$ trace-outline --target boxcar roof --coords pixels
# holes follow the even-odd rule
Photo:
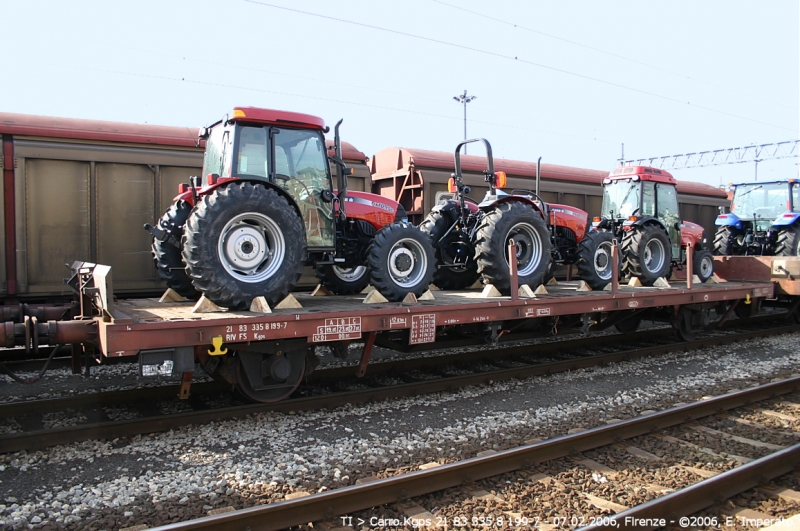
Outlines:
[[[454,171],[454,158],[453,153],[394,147],[384,149],[376,153],[371,160],[373,179],[380,179],[386,177],[399,170],[407,170],[412,165],[418,169],[431,169],[450,172]],[[608,170],[597,170],[541,163],[541,175],[542,179],[568,181],[595,184],[600,187],[604,178],[610,174]],[[536,163],[495,158],[494,165],[496,171],[504,171],[510,176],[532,178],[536,177]],[[725,198],[727,194],[722,190],[706,184],[678,180],[677,188],[680,193]],[[480,172],[486,169],[486,156],[462,155],[461,160],[462,170],[468,172]]]
[[[160,145],[174,147],[196,147],[199,128],[167,126],[55,117],[0,112],[0,134],[63,139],[92,140],[96,141]],[[348,142],[342,142],[343,159],[362,162],[367,159],[366,155]],[[328,140],[327,145],[332,146],[334,141]]]

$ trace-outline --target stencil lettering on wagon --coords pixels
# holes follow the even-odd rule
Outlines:
[[[325,319],[324,324],[317,327],[317,333],[312,336],[312,342],[319,342],[356,339],[361,338],[361,317],[347,317],[343,318],[333,318]]]
[[[431,343],[435,341],[436,331],[435,314],[425,314],[423,315],[413,315],[412,318],[409,344],[416,344]]]

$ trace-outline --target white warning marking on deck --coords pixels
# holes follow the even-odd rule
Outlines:
[[[639,303],[638,301],[629,301],[628,304],[629,307],[633,308],[638,307]]]
[[[361,317],[346,317],[344,318],[331,318],[325,319],[324,324],[317,327],[317,333],[312,336],[312,342],[336,341],[338,340],[357,339],[361,338]]]

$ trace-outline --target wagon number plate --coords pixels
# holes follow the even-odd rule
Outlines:
[[[347,317],[343,318],[335,318],[325,319],[324,324],[317,327],[317,331],[312,337],[312,342],[321,342],[347,340],[361,338],[361,317]]]
[[[413,315],[412,317],[411,330],[409,344],[419,344],[435,342],[436,332],[435,314],[425,314],[423,315]]]

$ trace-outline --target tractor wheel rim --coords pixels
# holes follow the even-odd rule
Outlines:
[[[540,236],[533,226],[527,223],[519,223],[513,226],[505,240],[507,242],[513,238],[516,248],[515,253],[518,265],[517,270],[518,276],[526,276],[534,272],[539,265],[542,259],[542,241]]]
[[[611,243],[605,242],[600,244],[595,252],[594,259],[594,266],[597,276],[601,279],[606,280],[612,278],[612,269],[611,264],[612,260],[611,253]]]
[[[648,241],[645,247],[644,258],[644,264],[648,271],[652,273],[660,271],[664,265],[665,257],[664,247],[661,241],[655,238]]]
[[[219,258],[225,270],[238,281],[249,283],[258,283],[273,276],[282,265],[286,250],[286,245],[283,235],[277,223],[269,217],[260,213],[248,212],[236,216],[229,221],[223,229],[219,240],[218,251]]]
[[[363,277],[367,270],[365,266],[345,267],[333,266],[332,270],[335,276],[344,281],[350,282],[358,280]]]
[[[699,270],[702,277],[710,277],[712,273],[713,267],[713,259],[707,256],[706,256],[701,259],[700,264]]]
[[[397,285],[405,287],[412,287],[417,285],[424,277],[428,269],[427,256],[423,247],[416,240],[409,238],[405,238],[400,240],[392,246],[389,253],[387,265],[392,278]]]

